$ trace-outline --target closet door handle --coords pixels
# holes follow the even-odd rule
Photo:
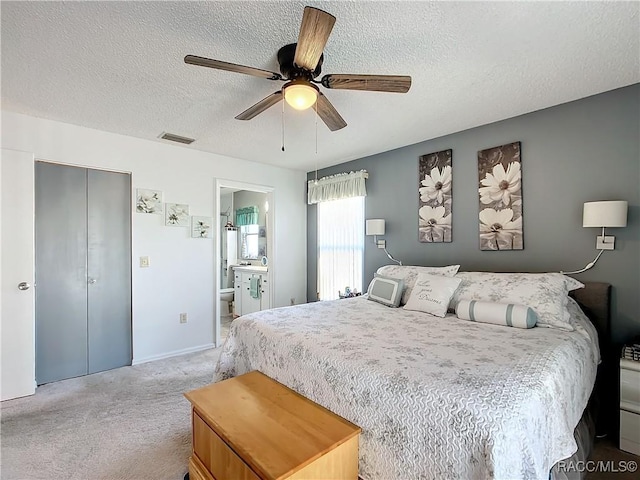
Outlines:
[[[98,281],[94,278],[88,278],[88,284],[94,284]]]
[[[29,283],[25,282],[20,282],[18,285],[18,289],[24,291],[29,289],[31,285]]]

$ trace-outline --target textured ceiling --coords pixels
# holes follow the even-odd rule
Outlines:
[[[282,1],[278,2],[1,2],[2,109],[157,141],[163,131],[197,139],[190,148],[307,171],[411,144],[639,82],[640,78],[640,2],[319,2]],[[184,64],[183,58],[188,53],[278,72],[276,53],[281,46],[296,41],[304,5],[316,6],[338,17],[324,52],[323,73],[396,74],[413,76],[412,89],[406,94],[399,94],[323,89],[327,96],[349,125],[338,132],[330,132],[321,121],[316,125],[314,112],[285,110],[285,152],[281,152],[282,114],[280,103],[249,121],[234,120],[236,115],[280,87],[280,82]]]

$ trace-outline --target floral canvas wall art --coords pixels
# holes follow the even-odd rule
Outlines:
[[[192,238],[211,238],[211,233],[213,220],[212,217],[202,216],[191,216],[191,234]]]
[[[138,213],[159,214],[163,213],[162,191],[138,188],[136,191],[136,212]]]
[[[425,243],[435,243],[452,242],[452,150],[450,149],[421,156],[419,160],[419,182],[418,191],[419,197],[418,224],[419,241]]]
[[[165,218],[165,226],[172,226],[189,227],[189,206],[185,204],[166,203],[166,207]]]
[[[520,141],[484,150],[478,152],[479,192],[479,233],[481,250],[523,250],[522,194],[521,187],[522,176],[521,167],[521,154]]]

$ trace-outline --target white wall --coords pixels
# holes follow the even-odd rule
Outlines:
[[[81,166],[128,172],[132,174],[132,196],[133,316],[133,358],[136,363],[198,349],[213,343],[215,282],[213,253],[220,236],[216,232],[213,239],[191,239],[188,228],[164,227],[164,218],[157,215],[135,213],[135,188],[145,188],[164,191],[164,202],[188,203],[192,215],[215,216],[214,179],[218,178],[274,187],[275,241],[274,285],[276,306],[288,306],[290,297],[306,298],[306,226],[305,173],[208,153],[160,142],[144,140],[8,112],[2,111],[2,147],[33,153],[36,159]],[[150,256],[151,268],[139,268],[139,256]],[[188,312],[188,323],[179,324],[179,312]],[[23,194],[33,195],[33,191]]]

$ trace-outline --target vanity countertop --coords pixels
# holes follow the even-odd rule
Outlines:
[[[235,270],[244,271],[249,271],[266,272],[268,271],[268,267],[264,266],[259,266],[249,265],[243,266],[237,265],[231,267]]]

